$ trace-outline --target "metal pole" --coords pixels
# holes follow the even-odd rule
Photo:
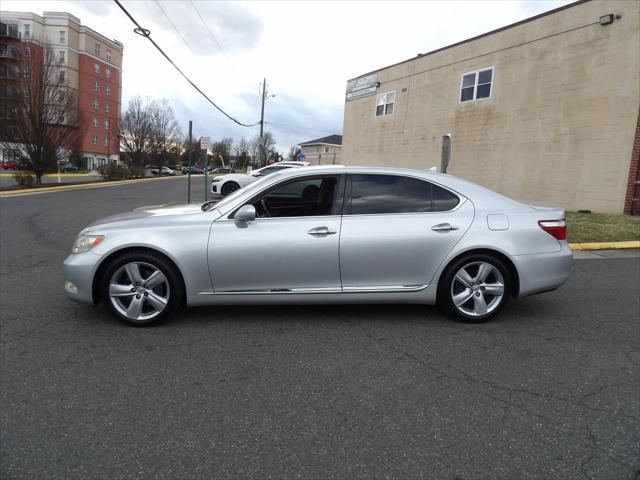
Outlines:
[[[447,173],[447,169],[450,162],[451,152],[452,138],[451,134],[446,134],[442,136],[441,166],[441,173]]]
[[[208,163],[208,157],[207,150],[204,150],[205,164],[205,172],[204,177],[205,181],[204,200],[206,202],[208,198]]]
[[[264,111],[266,95],[266,78],[264,78],[263,81],[262,95],[261,108],[260,133],[260,162],[259,166],[262,166],[263,161],[265,160],[264,157],[263,135],[264,131]]]
[[[190,204],[191,196],[191,178],[192,156],[192,122],[190,119],[189,124],[189,139],[188,152],[189,150],[188,157],[188,204]]]

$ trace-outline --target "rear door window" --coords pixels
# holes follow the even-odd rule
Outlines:
[[[452,193],[429,182],[415,178],[396,175],[355,174],[350,176],[351,180],[351,193],[350,200],[347,204],[347,214],[381,214],[404,213],[417,213],[452,210],[459,202],[458,197]]]

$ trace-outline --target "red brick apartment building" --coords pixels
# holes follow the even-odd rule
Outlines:
[[[68,13],[56,12],[44,12],[42,16],[33,13],[17,12],[0,12],[0,129],[11,128],[11,120],[15,113],[11,104],[24,90],[23,85],[29,73],[23,71],[25,63],[20,61],[22,56],[32,54],[32,49],[41,49],[46,46],[52,50],[60,65],[61,73],[68,87],[77,91],[81,122],[81,147],[83,159],[88,170],[119,159],[119,122],[121,107],[123,46],[119,41],[109,39],[86,26],[81,25],[80,19]],[[2,149],[0,160],[10,160],[16,154],[10,149]]]

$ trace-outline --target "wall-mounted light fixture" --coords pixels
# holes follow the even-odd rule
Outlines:
[[[613,23],[615,16],[614,14],[609,14],[601,16],[600,15],[599,21],[602,26],[607,25]]]

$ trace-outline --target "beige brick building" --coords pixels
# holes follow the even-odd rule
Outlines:
[[[570,210],[585,209],[604,213],[640,212],[638,173],[640,90],[640,0],[583,0],[488,33],[360,76],[347,82],[342,153],[343,163],[428,168],[440,165],[443,135],[452,134],[452,153],[448,173],[467,178],[519,200],[541,200],[561,205]]]

